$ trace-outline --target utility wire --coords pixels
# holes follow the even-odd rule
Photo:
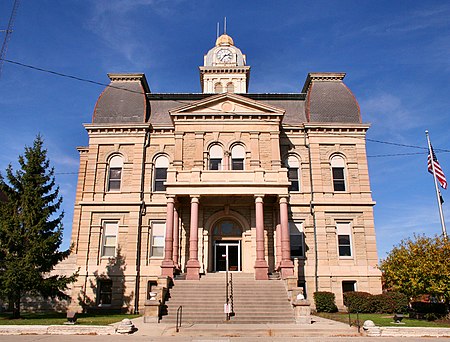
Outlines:
[[[58,76],[76,80],[83,82],[125,91],[142,95],[146,95],[146,93],[116,86],[84,78],[63,73],[54,71],[15,61],[2,58],[0,61],[2,61],[38,71],[51,74]],[[418,146],[385,141],[361,137],[361,138],[350,135],[350,137],[360,139],[364,139],[367,141],[383,144],[412,148],[424,150],[428,151],[427,147]],[[376,157],[382,157],[399,156],[419,154],[421,153],[400,153],[398,154],[386,154],[382,155],[366,156],[371,158]],[[435,152],[450,152],[450,150],[446,149],[434,148]],[[177,102],[181,104],[191,104],[190,102],[186,102],[174,99],[171,101]],[[331,133],[329,134],[335,134],[340,136],[344,136],[339,133]]]

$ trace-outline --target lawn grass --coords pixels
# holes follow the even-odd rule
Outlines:
[[[11,314],[7,313],[0,313],[0,325],[57,325],[64,324],[67,320],[65,313],[22,313],[20,319],[11,319]],[[118,322],[125,318],[134,319],[140,315],[120,314],[78,314],[77,324],[84,325],[107,325]]]
[[[446,321],[431,321],[412,319],[405,317],[401,322],[405,324],[397,324],[393,323],[393,314],[359,314],[359,319],[361,327],[365,320],[372,320],[377,326],[394,327],[445,327],[450,328],[450,322]],[[321,317],[330,319],[338,321],[349,324],[349,317],[348,313],[343,313],[339,312],[337,313],[316,313],[316,315]],[[356,325],[357,318],[357,314],[351,314],[352,325]]]

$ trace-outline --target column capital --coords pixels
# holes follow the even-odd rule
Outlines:
[[[191,195],[190,198],[191,199],[191,203],[198,203],[200,198],[200,195]]]
[[[258,203],[263,202],[264,198],[264,194],[255,194],[254,196],[255,200],[255,203]]]
[[[167,203],[175,203],[175,197],[177,196],[173,195],[166,195],[167,201]]]
[[[280,205],[282,203],[289,203],[289,196],[287,195],[279,195],[279,201]]]

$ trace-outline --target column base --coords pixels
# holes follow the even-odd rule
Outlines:
[[[255,269],[255,280],[268,280],[268,265],[266,261],[264,260],[257,260],[254,267]]]
[[[186,275],[186,280],[199,280],[200,278],[199,269],[200,271],[200,264],[198,260],[188,260],[187,264],[186,265],[187,272]]]
[[[173,261],[168,260],[164,260],[162,263],[161,268],[162,269],[161,274],[163,276],[167,276],[173,278],[174,274],[174,266]]]
[[[294,275],[294,266],[292,260],[282,260],[280,264],[281,274],[282,279],[286,279],[286,278]]]

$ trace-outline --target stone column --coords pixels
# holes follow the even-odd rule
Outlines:
[[[164,259],[161,266],[162,270],[161,275],[166,276],[173,277],[174,266],[173,259],[173,239],[174,217],[174,198],[175,197],[171,196],[167,198],[167,201],[166,228],[165,241]]]
[[[265,259],[264,240],[264,224],[263,201],[263,196],[255,196],[255,203],[256,211],[255,209],[256,221],[256,259],[254,269],[255,267],[255,280],[268,280],[268,265]]]
[[[281,225],[277,223],[276,228],[276,270],[279,270],[281,264],[282,256],[282,252],[281,233]]]
[[[173,261],[175,268],[179,269],[179,215],[178,210],[175,206],[174,210],[174,214],[173,237]]]
[[[290,236],[288,216],[288,202],[287,197],[280,197],[279,201],[280,209],[281,238],[282,252],[282,258],[280,267],[281,269],[281,275],[284,280],[286,277],[293,276],[293,263],[290,257]]]
[[[198,219],[199,197],[194,195],[191,199],[191,210],[190,229],[189,252],[189,259],[186,266],[187,271],[186,280],[200,280],[199,274],[200,264],[198,258]]]

